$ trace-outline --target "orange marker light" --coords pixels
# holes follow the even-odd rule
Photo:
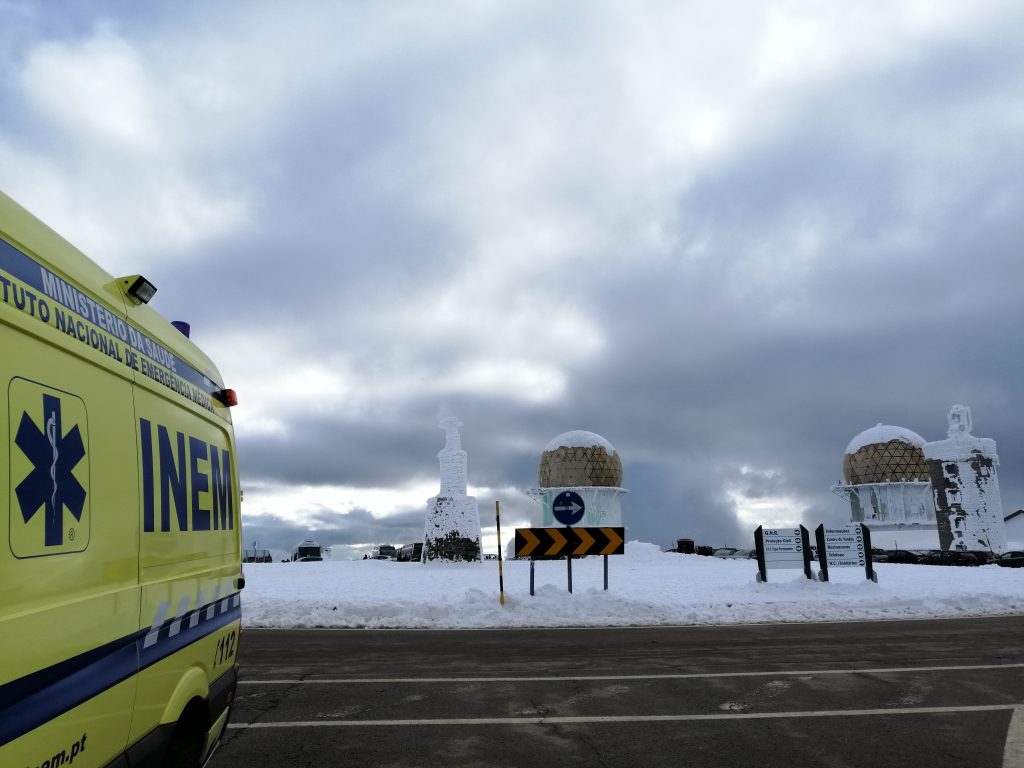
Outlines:
[[[238,400],[236,392],[232,389],[226,389],[218,390],[212,393],[212,396],[220,402],[229,407],[234,406],[238,404]]]

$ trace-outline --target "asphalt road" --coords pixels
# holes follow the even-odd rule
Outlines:
[[[1024,768],[1024,616],[962,620],[667,628],[443,631],[401,630],[245,630],[240,645],[241,682],[229,730],[211,768],[262,766],[530,766],[593,766],[635,768],[670,766],[899,767]]]

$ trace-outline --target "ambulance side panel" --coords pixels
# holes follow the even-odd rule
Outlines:
[[[138,486],[132,401],[132,373],[124,363],[124,347],[116,337],[116,321],[124,321],[126,310],[119,291],[88,291],[106,275],[57,237],[12,207],[0,207],[0,386],[0,469],[6,484],[0,491],[0,712],[0,765],[21,768],[48,765],[102,766],[126,749],[136,693],[137,635],[140,623]],[[64,285],[63,298],[85,312],[84,316],[46,295]],[[64,270],[44,259],[44,253],[69,256],[58,259]]]
[[[142,516],[140,546],[142,622],[149,635],[142,651],[136,714],[130,740],[140,739],[154,729],[173,727],[189,704],[202,709],[205,722],[211,724],[223,715],[229,703],[224,696],[234,689],[236,655],[240,625],[240,528],[236,458],[232,434],[224,420],[145,377],[140,377],[135,390],[140,476],[138,503]]]
[[[0,470],[7,485],[0,489],[0,689],[0,767],[160,765],[168,748],[194,765],[208,758],[225,726],[237,679],[236,653],[240,626],[240,518],[237,464],[229,409],[215,397],[224,386],[210,359],[154,311],[124,294],[128,281],[117,281],[4,195],[0,193],[0,392]]]

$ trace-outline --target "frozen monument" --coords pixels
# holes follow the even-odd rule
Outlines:
[[[440,491],[438,495],[429,499],[424,534],[423,561],[441,560],[448,561],[481,561],[481,539],[479,515],[476,499],[467,495],[467,454],[461,447],[461,438],[457,428],[463,425],[456,417],[445,417],[440,420],[439,425],[445,432],[445,447],[437,454],[440,465]]]
[[[540,503],[542,508],[542,527],[572,526],[589,527],[622,526],[621,497],[629,491],[621,487],[623,476],[621,459],[612,444],[600,435],[588,431],[578,430],[561,434],[549,442],[542,453],[538,470],[539,488],[527,490],[528,494]]]
[[[996,471],[998,460],[995,441],[989,438],[978,438],[971,435],[972,421],[970,407],[954,404],[948,415],[948,436],[945,440],[926,443],[923,448],[930,475],[938,524],[940,547],[944,550],[990,550],[999,554],[1007,549],[1007,538]]]

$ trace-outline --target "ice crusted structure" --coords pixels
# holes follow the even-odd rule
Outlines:
[[[622,526],[621,497],[629,491],[621,487],[623,472],[621,458],[612,444],[602,436],[586,430],[575,430],[558,435],[545,446],[538,468],[539,487],[525,492],[540,503],[542,525],[546,527],[561,526],[554,513],[554,501],[565,491],[571,491],[582,499],[585,511],[583,518],[576,524],[580,526]]]
[[[948,436],[946,440],[926,443],[923,449],[929,470],[936,508],[940,545],[943,550],[990,550],[998,553],[1007,550],[1007,539],[996,469],[998,458],[994,439],[973,437],[970,407],[954,404],[948,415]]]
[[[851,504],[851,521],[865,523],[874,530],[902,529],[909,526],[936,531],[936,519],[930,491],[929,472],[923,453],[924,439],[912,430],[881,423],[860,433],[850,441],[843,458],[843,482],[834,486],[832,490]]]
[[[437,454],[440,466],[440,491],[438,495],[429,499],[424,534],[423,560],[470,561],[481,561],[481,538],[478,506],[475,498],[467,495],[467,454],[461,447],[461,437],[457,429],[463,424],[455,417],[445,417],[438,424],[445,432],[446,441],[444,448]]]

